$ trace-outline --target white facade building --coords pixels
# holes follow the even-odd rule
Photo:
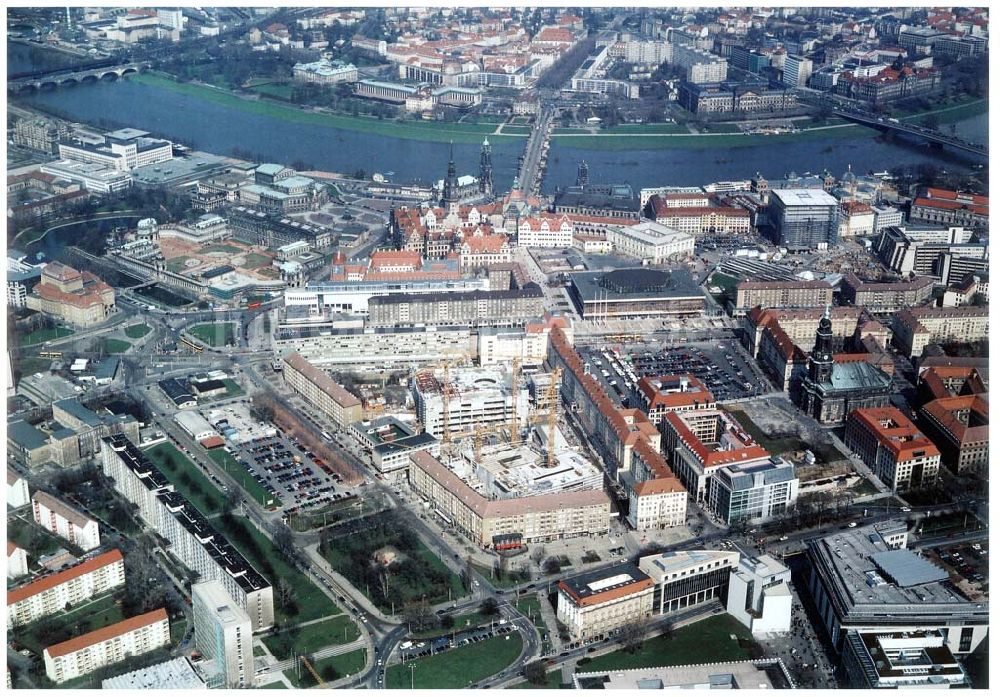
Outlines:
[[[574,227],[569,218],[565,216],[549,215],[542,215],[525,218],[519,222],[517,230],[517,245],[524,247],[563,248],[572,247]]]
[[[11,508],[18,508],[28,505],[31,501],[28,485],[26,479],[9,467],[7,469],[7,480],[8,484],[7,493],[7,506]]]
[[[250,618],[243,609],[238,606],[219,581],[208,581],[192,585],[192,595],[195,636],[195,645],[213,665],[214,670],[223,676],[222,684],[227,688],[247,688],[253,686],[254,669],[252,632]]]
[[[98,523],[81,512],[43,491],[36,491],[32,498],[34,520],[43,528],[67,540],[85,551],[93,549],[101,545]]]
[[[644,221],[635,225],[618,228],[609,228],[607,238],[616,252],[622,255],[648,260],[654,264],[660,264],[671,258],[686,258],[694,254],[695,239],[692,235],[665,226],[653,221]]]
[[[125,581],[123,559],[121,552],[115,549],[50,575],[42,577],[22,586],[9,590],[7,594],[8,623],[12,626],[18,626],[32,622],[42,617],[64,611],[67,604],[76,605],[107,591],[123,586]]]
[[[27,556],[25,550],[12,542],[8,541],[7,544],[8,550],[7,575],[8,579],[14,579],[28,574]]]
[[[729,579],[729,590],[726,605],[727,612],[749,629],[755,635],[789,632],[791,628],[792,606],[792,596],[790,588],[791,573],[788,567],[770,555],[763,555],[759,557],[743,557]]]
[[[516,409],[519,426],[523,429],[527,424],[529,405],[528,390],[518,385],[511,389],[511,373],[496,369],[455,369],[450,371],[447,388],[449,393],[446,401],[443,393],[445,388],[443,371],[418,373],[413,379],[412,391],[418,417],[426,432],[439,438],[443,435],[445,426],[444,408],[447,400],[449,432],[454,435],[488,423],[507,424],[511,421],[512,410]]]

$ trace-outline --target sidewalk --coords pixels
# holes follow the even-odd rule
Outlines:
[[[562,650],[564,643],[559,634],[557,618],[553,609],[547,598],[540,594],[536,594],[540,601],[541,616],[547,627],[550,641],[553,648],[553,652],[557,653]]]
[[[318,543],[304,548],[306,553],[312,561],[333,579],[339,590],[349,597],[366,612],[376,617],[383,622],[394,624],[399,622],[395,619],[382,613],[363,593],[358,590],[345,578],[333,569],[319,552]]]

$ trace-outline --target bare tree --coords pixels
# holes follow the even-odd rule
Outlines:
[[[536,566],[540,566],[542,561],[546,555],[546,550],[544,545],[539,545],[532,550],[529,556]]]
[[[630,653],[634,653],[642,647],[648,628],[648,618],[643,618],[634,620],[622,626],[619,635],[625,650]]]

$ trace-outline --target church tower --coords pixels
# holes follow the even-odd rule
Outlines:
[[[825,312],[818,325],[815,344],[808,360],[808,372],[810,380],[816,383],[828,382],[831,378],[833,367],[833,340],[832,323],[830,317],[830,308],[828,304]]]
[[[488,199],[492,199],[494,194],[493,187],[493,169],[491,155],[491,147],[487,138],[484,138],[481,151],[480,160],[479,185],[480,192]]]
[[[447,213],[451,209],[457,206],[458,186],[456,170],[453,155],[453,142],[450,147],[449,164],[448,163],[447,175],[444,181],[441,203],[441,207],[445,208]]]

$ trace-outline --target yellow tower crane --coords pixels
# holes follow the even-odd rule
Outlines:
[[[546,467],[555,467],[555,442],[559,399],[558,390],[562,369],[557,367],[551,372],[551,380],[545,391],[546,411],[529,418],[530,424],[547,423],[547,434]]]
[[[515,357],[512,362],[511,381],[511,390],[510,388],[512,402],[510,428],[510,443],[516,446],[520,443],[520,432],[517,409],[520,380],[520,357]]]

